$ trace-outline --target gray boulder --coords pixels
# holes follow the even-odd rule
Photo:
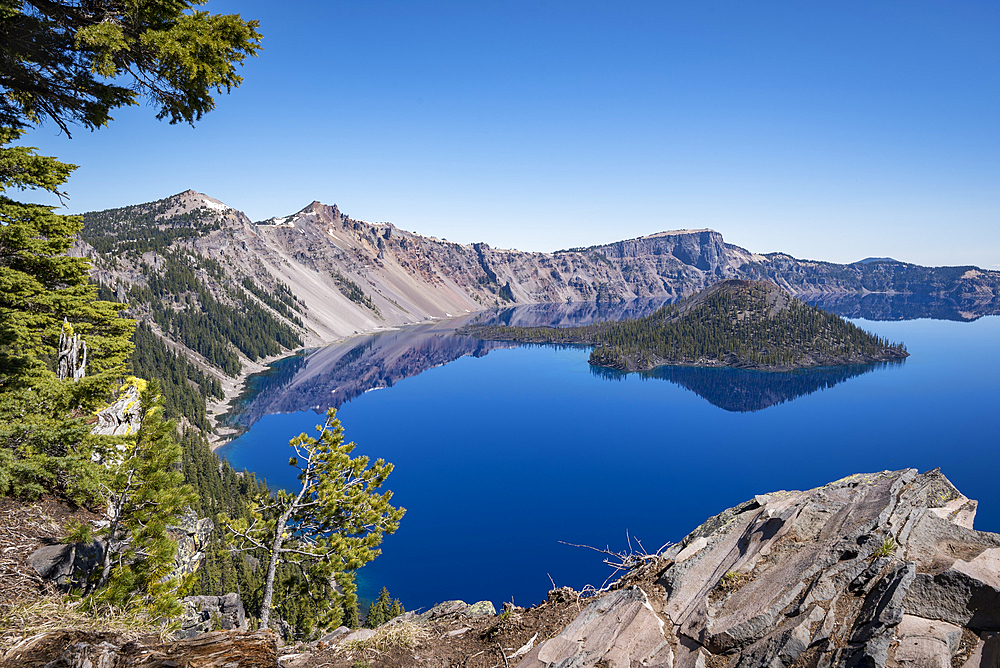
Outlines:
[[[426,622],[442,619],[455,619],[461,617],[493,616],[497,613],[491,601],[480,601],[470,605],[460,600],[451,600],[437,604],[425,612],[413,617],[418,620]]]
[[[62,592],[83,588],[88,581],[97,575],[97,571],[103,557],[104,542],[98,539],[88,543],[63,543],[44,546],[31,553],[28,558],[29,564],[43,578],[53,582]]]

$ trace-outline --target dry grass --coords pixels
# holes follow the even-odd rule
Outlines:
[[[0,654],[6,652],[23,640],[46,633],[65,629],[115,635],[127,640],[134,640],[144,636],[155,635],[163,641],[169,638],[173,627],[151,617],[135,608],[106,607],[96,613],[82,610],[82,602],[57,595],[50,595],[38,599],[8,606],[0,616]]]
[[[412,622],[402,622],[383,626],[375,630],[375,634],[370,638],[363,640],[355,640],[342,643],[339,647],[339,651],[358,655],[369,656],[385,653],[393,650],[411,648],[415,646],[424,638],[429,635],[423,626]]]
[[[66,515],[71,512],[63,506],[50,500],[28,504],[15,499],[0,496],[0,610],[17,601],[36,598],[47,592],[54,591],[54,587],[42,579],[28,563],[29,554],[47,542],[57,542],[63,534],[62,523],[52,515]]]
[[[717,584],[717,589],[721,591],[734,591],[740,588],[752,579],[751,574],[743,573],[736,571],[729,571],[723,576]]]

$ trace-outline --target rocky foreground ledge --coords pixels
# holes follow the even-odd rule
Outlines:
[[[131,661],[110,659],[108,665],[347,667],[352,666],[440,666],[558,668],[659,666],[666,668],[836,667],[879,666],[933,668],[997,668],[1000,664],[1000,535],[972,530],[977,503],[964,497],[937,469],[920,475],[914,470],[854,475],[811,491],[764,494],[709,519],[683,540],[623,578],[610,590],[590,599],[568,589],[550,591],[549,601],[527,610],[508,608],[499,616],[476,614],[464,605],[437,606],[432,614],[391,621],[360,642],[346,633],[330,635],[326,641],[279,649],[262,634],[208,634],[157,649],[155,655],[132,648]],[[247,654],[207,651],[210,636],[235,646],[243,637],[258,649]],[[213,656],[212,663],[192,661],[175,652],[187,643]],[[374,642],[405,635],[405,642]],[[47,665],[36,654],[30,665]],[[59,661],[58,650],[47,659]]]
[[[780,492],[760,496],[708,520],[624,587],[589,605],[564,631],[529,652],[519,666],[618,666],[716,667],[847,666],[996,667],[1000,652],[1000,535],[972,530],[977,503],[966,498],[937,470],[920,475],[914,470],[852,476],[807,492]]]

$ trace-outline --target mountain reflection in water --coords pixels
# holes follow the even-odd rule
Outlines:
[[[241,430],[249,428],[265,415],[311,409],[320,412],[335,408],[368,391],[390,387],[396,382],[468,355],[480,358],[492,350],[515,347],[514,343],[487,341],[453,334],[455,329],[471,323],[486,324],[500,323],[525,326],[586,324],[612,319],[635,318],[652,312],[664,304],[665,300],[637,300],[631,302],[603,303],[533,304],[479,313],[467,316],[350,338],[342,342],[277,361],[268,371],[251,377],[243,395],[236,403],[236,410],[224,418],[225,424]]]
[[[396,382],[468,355],[480,357],[493,350],[514,347],[513,343],[485,341],[453,334],[455,329],[468,324],[500,324],[520,326],[560,326],[583,325],[601,321],[643,317],[669,302],[665,298],[612,303],[527,304],[357,337],[313,351],[308,351],[276,362],[268,372],[251,377],[244,394],[236,403],[234,412],[224,417],[224,423],[244,431],[265,415],[312,409],[318,412],[338,406],[368,391],[390,387]],[[726,411],[754,412],[839,384],[853,377],[883,368],[884,364],[821,368],[778,373],[730,369],[711,369],[665,366],[643,374],[647,377],[668,380],[690,390]],[[971,296],[931,297],[924,295],[825,295],[802,295],[805,300],[841,317],[875,320],[904,320],[920,318],[971,321],[985,315],[1000,314],[1000,303]],[[620,372],[594,367],[594,375],[614,379]]]
[[[971,295],[959,295],[942,297],[916,294],[906,295],[894,295],[870,293],[864,294],[837,294],[799,295],[802,300],[842,317],[855,319],[859,318],[874,321],[894,321],[920,319],[963,321],[973,321],[988,315],[1000,315],[1000,299]]]
[[[266,415],[312,409],[321,413],[331,407],[335,408],[368,391],[391,387],[394,383],[467,355],[480,357],[495,349],[514,347],[509,343],[481,341],[475,338],[454,336],[455,321],[423,325],[358,337],[279,361],[267,372],[252,377],[243,398],[237,401],[236,412],[228,417],[227,424],[245,430]]]
[[[828,388],[857,376],[885,368],[891,364],[899,365],[903,362],[849,365],[836,367],[820,367],[783,372],[774,372],[729,368],[710,368],[668,365],[638,374],[644,378],[667,380],[693,392],[721,409],[732,412],[754,412]],[[621,380],[626,374],[617,370],[600,367],[590,367],[595,376],[611,380]]]

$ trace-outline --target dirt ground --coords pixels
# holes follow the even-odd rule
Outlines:
[[[81,508],[75,508],[47,497],[33,503],[0,496],[0,615],[4,608],[13,602],[26,602],[52,592],[52,585],[43,581],[29,564],[28,557],[35,550],[46,545],[58,543],[65,534],[65,526],[71,520],[82,522],[99,519],[98,515]]]
[[[315,652],[305,663],[297,664],[306,668],[398,668],[416,666],[439,668],[489,668],[516,664],[517,660],[505,660],[528,642],[536,634],[535,644],[555,635],[571,621],[588,601],[581,601],[578,609],[575,599],[550,601],[530,609],[510,612],[504,615],[431,622],[425,628],[425,633],[414,647],[393,649],[385,652],[366,651],[350,653],[336,646]]]

